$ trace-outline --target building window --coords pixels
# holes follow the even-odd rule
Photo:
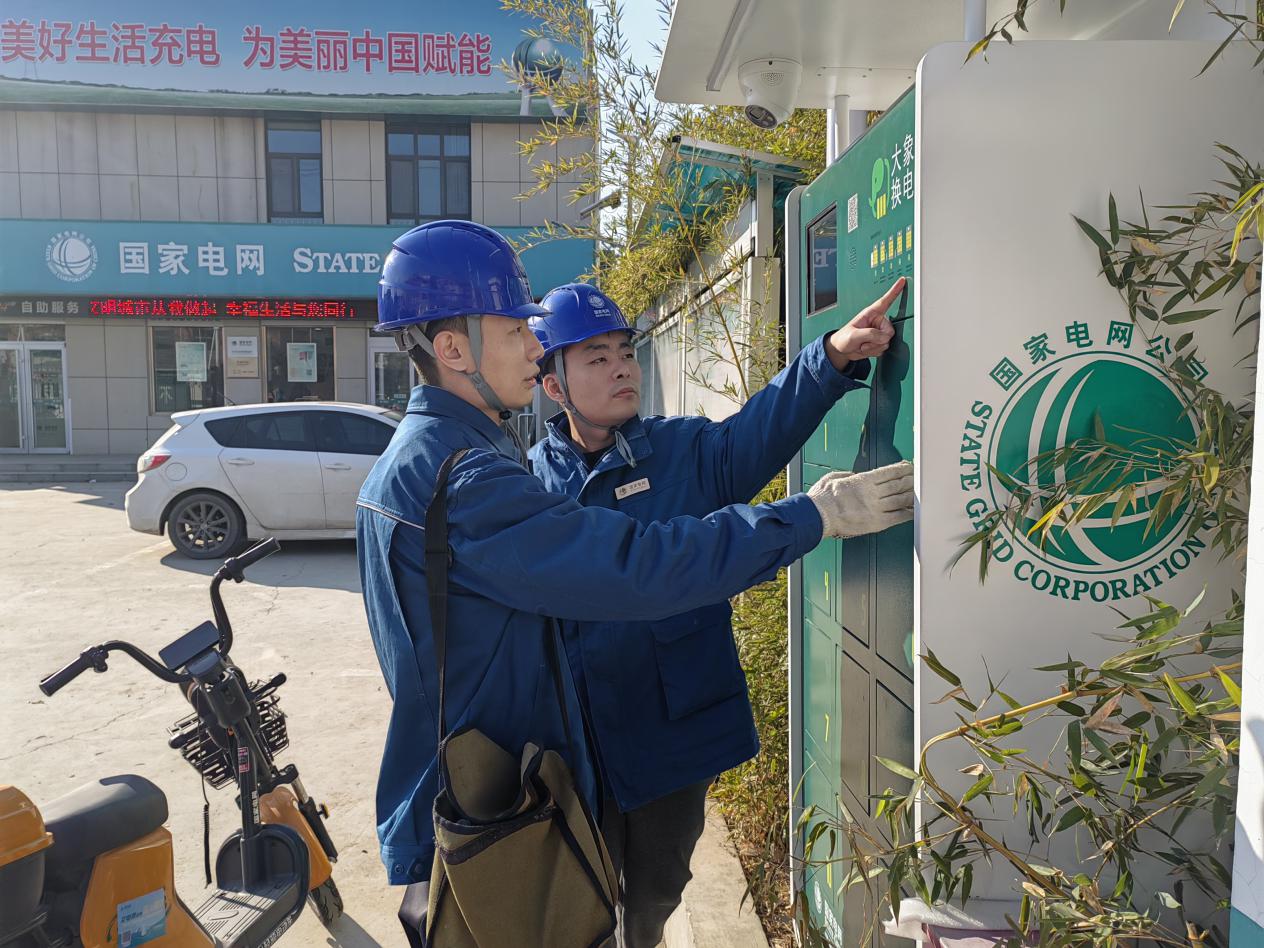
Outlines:
[[[334,333],[332,328],[325,327],[313,328],[266,327],[267,365],[267,398],[269,402],[290,401],[333,400],[335,396],[334,353]]]
[[[26,324],[10,323],[0,323],[0,341],[24,341],[28,342],[65,341],[65,326],[61,324],[30,323]]]
[[[155,414],[221,406],[225,404],[223,394],[224,375],[221,334],[219,329],[203,327],[151,327],[151,344],[153,367],[153,402]]]
[[[266,131],[269,220],[273,222],[310,222],[323,218],[320,122],[269,122]]]
[[[387,158],[388,216],[390,225],[407,225],[447,218],[469,219],[471,213],[470,156],[470,130],[468,124],[387,126]]]

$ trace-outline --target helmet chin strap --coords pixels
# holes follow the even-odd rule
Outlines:
[[[565,409],[587,425],[598,430],[604,430],[613,437],[616,448],[620,455],[630,467],[635,468],[637,464],[629,444],[618,425],[602,425],[594,423],[582,414],[574,404],[571,398],[565,372],[563,352],[559,350],[554,361],[554,371],[558,378],[560,387],[564,398],[563,405]]]
[[[513,443],[518,453],[520,462],[527,466],[527,451],[517,430],[511,423],[512,413],[505,405],[481,372],[481,360],[483,345],[480,316],[466,316],[466,326],[475,368],[464,373],[489,408],[499,416],[502,429]],[[420,325],[409,325],[398,336],[397,344],[402,350],[418,346],[434,359],[438,360],[432,341],[424,334]]]

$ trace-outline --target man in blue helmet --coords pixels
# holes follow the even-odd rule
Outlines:
[[[885,352],[895,332],[885,313],[904,288],[903,279],[845,326],[811,342],[793,362],[731,417],[716,424],[701,416],[639,417],[641,373],[632,344],[634,331],[614,302],[589,284],[570,284],[553,289],[541,302],[551,313],[530,321],[544,348],[542,387],[565,411],[547,422],[547,436],[531,449],[532,468],[548,489],[567,494],[586,506],[620,510],[645,524],[707,514],[731,504],[749,502],[790,460],[841,396],[860,386],[869,373],[869,359]],[[633,948],[655,947],[690,877],[689,861],[703,827],[706,790],[716,775],[756,755],[759,747],[744,676],[735,648],[727,599],[718,597],[700,609],[682,605],[671,618],[654,621],[629,615],[622,621],[563,622],[563,639],[595,745],[603,790],[602,830],[621,884],[620,944]],[[877,519],[854,525],[859,534],[891,524]],[[911,481],[911,472],[897,465],[890,476]]]
[[[891,524],[911,517],[911,496],[852,478],[826,478],[812,493],[757,507],[736,506],[705,517],[648,525],[616,511],[584,506],[548,490],[527,469],[506,425],[511,411],[530,404],[542,351],[526,320],[548,312],[534,303],[525,273],[510,243],[490,228],[467,221],[438,221],[415,228],[395,240],[379,280],[379,330],[393,333],[423,375],[396,434],[366,480],[358,500],[357,531],[359,566],[370,632],[393,702],[377,789],[377,815],[382,857],[392,884],[408,885],[400,916],[412,944],[417,946],[434,850],[431,808],[437,791],[437,676],[424,565],[424,518],[442,464],[455,450],[470,449],[453,469],[445,494],[448,508],[450,559],[445,695],[449,732],[471,725],[515,755],[529,742],[556,750],[568,761],[579,791],[595,802],[595,782],[573,683],[565,676],[564,690],[572,733],[566,734],[546,659],[551,616],[573,620],[656,620],[732,596],[815,547],[823,535],[843,536],[879,506]]]

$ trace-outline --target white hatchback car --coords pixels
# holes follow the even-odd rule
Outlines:
[[[246,539],[273,536],[282,539],[338,539],[355,537],[356,499],[367,474],[392,437],[402,416],[398,413],[366,405],[326,402],[298,402],[205,409],[172,414],[173,424],[138,461],[139,482],[126,494],[125,509],[131,529],[160,536],[165,530],[177,552],[196,559],[223,558],[233,553]]]

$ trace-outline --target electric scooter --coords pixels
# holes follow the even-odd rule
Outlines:
[[[38,809],[17,788],[0,787],[0,948],[134,948],[145,943],[156,948],[266,948],[283,936],[309,899],[327,925],[342,915],[342,901],[331,874],[337,854],[323,821],[328,811],[308,797],[294,765],[276,766],[275,755],[289,743],[275,690],[286,680],[282,673],[265,683],[251,682],[229,660],[234,635],[218,588],[226,578],[241,583],[247,568],[280,548],[271,538],[226,561],[214,575],[210,593],[215,623],[205,622],[161,650],[158,661],[131,643],[114,640],[86,649],[77,659],[39,683],[49,697],[89,669],[105,673],[110,652],[123,652],[160,680],[177,685],[195,710],[172,727],[169,743],[214,787],[236,784],[242,825],[220,847],[215,864],[216,888],[191,912],[175,891],[171,834],[163,826],[168,814],[166,797],[158,787],[139,775],[119,775],[90,783]],[[210,880],[209,807],[204,810],[207,884]]]

